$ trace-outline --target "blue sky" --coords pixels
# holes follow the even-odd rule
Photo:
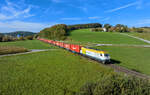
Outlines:
[[[46,27],[49,27],[55,24],[69,24],[90,23],[101,23],[103,24],[108,23],[113,25],[118,24],[124,24],[130,26],[134,26],[138,27],[143,26],[150,26],[150,1],[148,0],[0,0],[0,32],[11,32],[21,30],[37,32]]]

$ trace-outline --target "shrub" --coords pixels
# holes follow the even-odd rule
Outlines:
[[[150,84],[148,80],[140,79],[133,77],[128,77],[122,76],[115,74],[113,75],[108,75],[102,78],[99,82],[95,83],[90,83],[89,85],[89,83],[82,87],[80,91],[77,95],[150,95]]]
[[[26,39],[29,40],[33,40],[33,36],[27,36]]]
[[[92,28],[91,31],[94,32],[100,32],[104,31],[103,28]]]
[[[131,31],[134,32],[140,33],[147,32],[143,30],[145,29],[140,28],[133,28],[135,27],[131,28]]]
[[[33,39],[37,39],[39,36],[40,35],[36,34],[33,36]]]
[[[0,34],[0,42],[2,42],[3,36],[4,35]]]
[[[25,38],[21,36],[20,38],[19,36],[19,40],[25,40]]]
[[[27,52],[28,50],[26,48],[13,46],[0,46],[0,55],[7,54],[19,53],[23,52]]]

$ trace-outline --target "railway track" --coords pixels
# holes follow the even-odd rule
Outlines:
[[[136,71],[125,68],[115,64],[117,63],[121,63],[114,60],[110,60],[112,61],[108,64],[103,64],[103,65],[113,68],[116,72],[120,73],[118,72],[122,72],[126,74],[127,75],[129,75],[137,77],[146,79],[150,79],[150,76],[148,76],[144,74],[137,72]],[[49,43],[54,45],[68,50],[69,51],[74,53],[77,52],[77,54],[83,57],[85,57],[89,59],[100,63],[103,63],[90,57],[86,56],[81,53],[80,52],[80,48],[79,50],[80,46],[78,45],[70,45],[72,46],[71,49],[67,47],[66,46],[67,45],[68,47],[69,44],[65,44],[65,46],[64,45],[63,47],[62,42],[57,42],[56,40],[56,42],[51,40],[47,41],[49,40],[42,39],[40,40],[46,43]]]
[[[131,70],[128,69],[117,65],[115,64],[107,64],[106,66],[113,68],[116,72],[122,72],[126,74],[127,75],[129,75],[141,78],[146,79],[150,79],[150,76],[148,76],[144,74]]]
[[[116,63],[112,64],[113,63],[107,64],[103,64],[99,61],[86,56],[80,54],[81,56],[85,58],[85,57],[89,60],[97,62],[103,65],[111,68],[114,69],[115,72],[119,73],[123,72],[121,73],[125,73],[125,75],[132,76],[144,79],[150,79],[150,76],[137,72],[126,68],[115,64]]]

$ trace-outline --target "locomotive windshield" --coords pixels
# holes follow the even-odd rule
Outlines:
[[[109,57],[109,54],[104,54],[105,57]]]

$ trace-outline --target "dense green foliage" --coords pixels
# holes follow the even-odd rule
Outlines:
[[[125,35],[121,35],[120,33],[116,33],[112,32],[113,33],[103,32],[91,32],[90,29],[82,29],[78,30],[75,30],[71,32],[70,37],[73,41],[78,42],[88,43],[92,43],[107,44],[140,44],[144,45],[142,44],[148,44],[144,42],[133,38],[129,37]]]
[[[108,33],[109,31],[109,30],[112,26],[109,24],[104,24],[104,28],[105,28]]]
[[[4,35],[0,33],[0,43],[2,40],[3,36]]]
[[[49,28],[46,28],[41,31],[40,30],[39,36],[45,38],[56,40],[62,40],[66,39],[67,33],[67,26],[64,24],[57,24],[59,25],[55,25]]]
[[[94,32],[103,32],[104,31],[103,28],[91,28],[91,31]]]
[[[10,42],[6,42],[4,43],[0,42],[0,46],[16,46],[23,47],[29,49],[50,49],[55,47],[48,45],[50,44],[46,44],[38,40],[23,40],[25,41],[20,41]]]
[[[110,74],[112,75],[103,76],[103,77],[99,82],[95,83],[88,83],[82,87],[80,91],[77,95],[149,95],[150,93],[150,85],[149,81],[141,79],[139,79],[131,77],[126,77],[115,74]]]
[[[72,25],[68,25],[68,30],[73,30],[80,29],[93,28],[101,28],[102,26],[102,24],[98,23],[91,23],[87,24],[80,24]]]
[[[23,52],[27,52],[28,50],[26,48],[13,46],[0,46],[0,55],[9,54],[19,53]]]
[[[29,40],[33,40],[34,38],[34,36],[27,36],[26,39]]]

